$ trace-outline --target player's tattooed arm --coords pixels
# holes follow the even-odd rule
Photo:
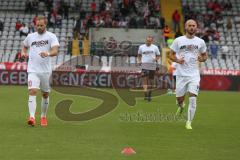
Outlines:
[[[172,61],[177,63],[182,64],[185,62],[184,59],[184,57],[183,57],[179,59],[176,57],[176,52],[175,52],[172,50],[171,49],[169,57]]]
[[[208,56],[209,55],[205,52],[203,53],[201,53],[198,57],[198,61],[201,62],[205,62],[207,60]]]
[[[53,46],[50,51],[50,52],[45,51],[40,53],[40,56],[43,58],[50,56],[51,57],[58,55],[58,50],[59,46]]]

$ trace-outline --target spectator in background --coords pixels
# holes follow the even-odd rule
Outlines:
[[[229,10],[233,9],[232,8],[232,4],[230,0],[229,0],[225,3],[224,8],[224,9]]]
[[[210,18],[211,17],[207,14],[204,14],[202,15],[203,17],[203,21],[204,27],[209,27],[210,25],[210,21],[211,23]]]
[[[4,25],[2,21],[0,19],[0,31],[3,32]]]
[[[93,17],[90,17],[87,22],[86,28],[89,29],[91,27],[95,27],[94,24],[94,22]]]
[[[48,19],[49,23],[50,28],[51,27],[55,27],[56,22],[56,18],[57,14],[55,10],[51,10],[53,11],[49,13],[49,18],[48,16],[49,21]]]
[[[82,0],[75,0],[75,4],[74,4],[76,12],[77,10],[78,12],[81,7],[82,9]]]
[[[126,18],[121,18],[119,22],[118,26],[122,28],[126,28],[128,25],[126,20],[124,19]]]
[[[188,14],[190,12],[191,8],[190,3],[189,5],[189,0],[188,2],[187,0],[185,5],[183,5],[182,10],[183,13]]]
[[[232,21],[230,17],[227,18],[227,22],[226,26],[228,30],[231,30],[232,28],[232,24],[233,26]]]
[[[129,22],[129,28],[137,28],[137,24],[136,17],[135,16],[131,16]]]
[[[110,0],[106,0],[105,3],[106,6],[105,11],[110,12],[112,8],[112,4]]]
[[[151,16],[149,19],[149,26],[148,24],[149,28],[153,28],[158,27],[156,21],[155,17]]]
[[[121,14],[122,15],[124,16],[122,17],[126,17],[128,15],[129,11],[129,6],[127,1],[126,3],[122,1],[122,3],[121,1],[118,5],[119,10]]]
[[[36,20],[38,16],[38,14],[36,14],[32,21],[35,27],[36,23]]]
[[[34,8],[33,7],[33,0],[26,0],[25,3],[25,13],[30,12],[31,14]]]
[[[215,31],[215,32],[213,36],[213,40],[218,41],[220,40],[220,32],[219,31]]]
[[[95,0],[92,0],[91,4],[90,5],[91,10],[94,14],[95,13],[97,8],[97,4],[96,4]]]
[[[51,12],[51,11],[53,8],[53,0],[46,0],[45,3],[47,7],[47,11],[50,12]]]
[[[35,31],[35,27],[33,23],[29,23],[29,33],[34,33]]]
[[[103,17],[100,17],[97,23],[96,22],[96,27],[104,27],[105,23],[103,19]]]
[[[171,31],[168,25],[165,25],[164,30],[163,28],[163,33],[165,40],[166,44],[169,37],[170,39],[170,35]]]
[[[222,10],[222,8],[220,4],[219,4],[217,0],[214,1],[213,9],[212,9],[215,13],[216,14],[220,14]]]
[[[223,27],[224,21],[223,22],[223,17],[219,17],[216,22],[216,24],[217,28],[222,27]]]
[[[207,32],[205,33],[204,34],[201,38],[206,42],[204,43],[209,43],[209,34]]]
[[[214,42],[210,44],[210,50],[212,58],[216,59],[217,57],[219,47],[216,41],[212,41]]]
[[[28,26],[25,25],[25,23],[23,23],[21,28],[19,29],[20,33],[20,36],[27,36],[29,32],[29,30]]]
[[[33,10],[35,13],[38,13],[38,10],[39,6],[38,8],[39,2],[38,0],[32,0],[32,4]]]
[[[56,25],[56,27],[60,28],[62,24],[62,16],[61,15],[57,15],[55,23]]]
[[[144,18],[139,14],[136,20],[137,22],[137,28],[144,28],[145,25]]]
[[[108,14],[107,14],[104,20],[105,20],[105,27],[111,27],[112,23],[112,19],[110,15]]]
[[[160,19],[160,29],[163,29],[165,25],[165,18],[161,16]]]
[[[175,38],[179,37],[183,35],[181,31],[181,30],[178,29],[176,33],[175,34]]]
[[[86,10],[85,12],[84,8],[81,8],[80,13],[79,11],[80,16],[79,14],[80,20],[81,20],[85,19],[86,15]]]
[[[229,51],[229,47],[227,45],[223,45],[225,46],[222,46],[221,51],[222,49],[222,53],[221,58],[225,60],[226,60],[226,55],[227,55]]]
[[[19,19],[16,23],[15,27],[16,31],[20,31],[19,30],[22,26],[22,24],[20,20]]]
[[[172,19],[173,23],[174,27],[173,25],[174,31],[175,32],[177,32],[175,31],[180,30],[180,23],[181,17],[178,11],[179,10],[175,10],[173,14],[172,15]]]
[[[208,12],[209,10],[213,10],[214,4],[215,3],[211,0],[209,0],[207,3],[207,8]]]
[[[21,52],[20,50],[19,53],[18,51],[15,57],[14,62],[21,62],[22,61]]]
[[[27,62],[29,57],[28,56],[27,54],[26,57],[22,57],[21,51],[22,50],[18,51],[15,57],[14,62]]]
[[[68,3],[65,2],[63,5],[63,14],[64,12],[63,17],[64,19],[68,19],[69,15],[69,11],[70,5],[69,7]]]
[[[102,0],[100,3],[99,11],[101,12],[106,10],[106,4],[104,0]]]

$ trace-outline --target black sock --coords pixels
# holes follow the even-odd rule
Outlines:
[[[148,92],[144,92],[145,97],[148,97]]]
[[[148,92],[148,97],[151,97],[151,93],[153,92],[149,91]]]

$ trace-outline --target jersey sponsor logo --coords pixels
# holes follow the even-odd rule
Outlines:
[[[153,51],[147,51],[143,52],[143,54],[153,54],[155,52]]]
[[[198,50],[198,45],[194,45],[193,44],[189,45],[186,45],[180,46],[180,50],[185,51],[193,52],[194,50]]]
[[[31,47],[33,46],[40,47],[44,46],[48,44],[48,40],[42,40],[40,41],[36,41],[32,42]]]

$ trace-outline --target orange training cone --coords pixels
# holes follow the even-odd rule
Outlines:
[[[136,154],[135,150],[133,148],[129,147],[126,147],[120,152],[125,155],[129,155]]]

